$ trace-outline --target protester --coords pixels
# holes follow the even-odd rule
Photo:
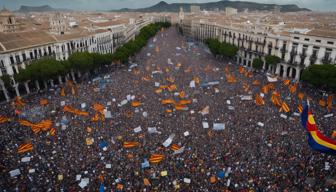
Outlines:
[[[298,90],[291,94],[288,88],[280,79],[275,84],[275,90],[281,94],[281,100],[285,101],[291,110],[289,113],[281,112],[271,101],[272,92],[263,95],[264,105],[257,105],[253,100],[242,100],[241,96],[260,94],[262,86],[268,83],[265,74],[255,73],[249,76],[239,72],[239,67],[231,60],[218,61],[199,43],[188,41],[177,33],[175,27],[159,32],[133,59],[137,66],[107,71],[99,76],[110,75],[106,80],[83,81],[75,85],[64,84],[65,96],[60,96],[61,88],[22,99],[25,105],[21,108],[12,104],[1,104],[0,116],[12,118],[9,122],[0,123],[1,144],[0,159],[1,174],[0,187],[1,191],[98,191],[101,186],[107,191],[270,191],[336,191],[336,160],[334,156],[313,151],[308,145],[306,133],[300,123],[297,107],[300,102],[297,96],[298,92],[303,92],[306,97],[312,98],[311,102],[318,128],[328,136],[335,130],[336,117],[324,118],[326,114],[335,113],[335,109],[329,110],[318,105],[321,95],[314,89],[298,86]],[[56,135],[51,134],[51,129],[34,133],[30,127],[21,125],[18,120],[27,120],[33,123],[38,123],[43,120],[52,120]],[[18,146],[32,142],[33,150],[18,154]],[[228,83],[226,77],[229,73],[236,82]],[[74,112],[65,112],[63,104],[72,108]],[[105,109],[92,109],[94,104],[101,104]],[[40,99],[47,99],[49,104],[41,105]],[[17,169],[21,172],[17,175],[11,176],[12,171]],[[75,92],[72,96],[69,86],[75,86]],[[260,85],[251,85],[254,80],[260,81]],[[30,157],[29,161],[23,163],[23,157]],[[186,100],[184,105],[175,104],[182,100]],[[162,104],[162,100],[166,100],[173,104]],[[218,130],[214,130],[213,123],[217,123]],[[21,111],[20,115],[15,113],[15,109]],[[248,89],[244,90],[243,85],[248,85]],[[79,114],[89,112],[88,116]],[[286,114],[287,119],[279,117]],[[111,119],[107,116],[111,111]],[[151,133],[147,128],[153,128]],[[175,150],[170,149],[174,144]],[[149,167],[145,166],[148,160]]]

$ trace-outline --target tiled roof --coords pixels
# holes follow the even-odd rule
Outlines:
[[[31,47],[46,44],[55,42],[55,40],[52,36],[47,33],[43,31],[27,31],[27,32],[7,33],[0,33],[0,42],[3,46],[6,49],[0,48],[3,50],[0,50],[1,51],[7,51],[19,49],[27,47]]]

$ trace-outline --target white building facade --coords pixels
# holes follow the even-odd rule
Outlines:
[[[311,35],[307,32],[305,34],[294,32],[286,34],[274,34],[264,29],[245,28],[245,29],[219,25],[215,23],[199,20],[184,19],[180,24],[180,27],[184,35],[189,36],[200,41],[204,41],[209,38],[213,38],[217,39],[221,42],[225,42],[237,46],[239,49],[236,58],[237,63],[248,67],[252,67],[253,58],[263,58],[268,55],[274,55],[281,58],[281,62],[275,66],[269,66],[264,62],[263,70],[264,69],[285,78],[292,78],[299,81],[303,69],[313,64],[336,63],[336,38]]]
[[[35,60],[38,60],[44,58],[54,58],[57,60],[67,60],[71,54],[75,52],[82,52],[87,51],[91,53],[112,53],[119,47],[130,40],[134,39],[141,29],[147,25],[156,21],[161,21],[162,17],[157,18],[149,17],[147,18],[142,18],[134,21],[134,23],[121,26],[110,27],[109,29],[98,29],[77,35],[70,34],[54,35],[41,31],[26,32],[18,33],[1,33],[0,44],[0,89],[4,94],[7,100],[9,100],[6,89],[1,79],[1,76],[6,75],[13,76]]]

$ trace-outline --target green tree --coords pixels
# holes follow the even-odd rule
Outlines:
[[[259,58],[255,58],[252,63],[252,67],[257,70],[258,70],[262,69],[263,65],[263,60]]]
[[[211,53],[215,55],[216,56],[223,56],[231,58],[235,57],[237,53],[238,49],[236,46],[226,43],[222,43],[220,42],[216,39],[207,39],[206,42]]]
[[[171,24],[166,22],[165,23],[161,22],[162,23],[157,23],[148,25],[142,28],[139,33],[134,40],[126,43],[122,46],[118,48],[114,54],[109,53],[105,54],[82,52],[78,52],[71,55],[68,60],[64,61],[58,61],[54,59],[44,59],[35,61],[26,67],[26,69],[22,69],[13,77],[19,82],[25,82],[29,80],[46,81],[65,75],[74,70],[82,72],[86,72],[91,71],[102,66],[103,65],[110,64],[114,61],[118,60],[124,63],[127,62],[129,57],[140,51],[142,47],[146,45],[148,40],[156,34],[162,27],[167,28],[171,26]],[[10,89],[12,87],[10,84],[10,76],[4,74],[1,78],[4,82],[6,87]]]
[[[27,69],[21,69],[18,71],[20,72],[14,75],[15,80],[16,80],[21,83],[24,82],[25,82],[32,79],[32,74],[30,68],[25,68]]]
[[[270,65],[275,65],[279,63],[280,63],[281,59],[279,57],[272,55],[267,55],[265,58],[266,63]]]
[[[71,71],[71,67],[72,67],[70,62],[67,60],[63,60],[65,61],[60,61],[60,64],[61,66],[59,70],[59,74],[57,74],[62,76],[67,74]]]
[[[320,88],[324,88],[324,89],[336,91],[336,65],[334,64],[326,64],[320,65],[314,64],[305,69],[304,70],[301,76],[301,80],[302,80],[316,87]]]
[[[12,87],[11,84],[11,79],[9,75],[6,74],[0,77],[3,81],[6,88],[11,88]]]
[[[75,53],[72,53],[74,54],[70,55],[69,59],[68,59],[71,64],[72,68],[77,71],[83,72],[87,72],[92,70],[93,68],[94,70],[94,61],[93,57],[90,53],[86,52],[79,52]]]

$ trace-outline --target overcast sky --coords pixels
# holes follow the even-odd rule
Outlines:
[[[150,6],[156,4],[161,0],[0,0],[0,6],[3,7],[14,10],[19,8],[21,4],[22,5],[38,6],[43,5],[49,5],[55,8],[66,8],[84,10],[107,10],[125,8],[137,8]],[[322,11],[336,11],[336,0],[248,0],[254,2],[270,3],[281,4],[296,4],[300,7],[308,8],[313,10]],[[184,2],[193,3],[200,3],[214,1],[219,1],[217,0],[164,0],[168,3]],[[240,1],[246,1],[242,0]]]

